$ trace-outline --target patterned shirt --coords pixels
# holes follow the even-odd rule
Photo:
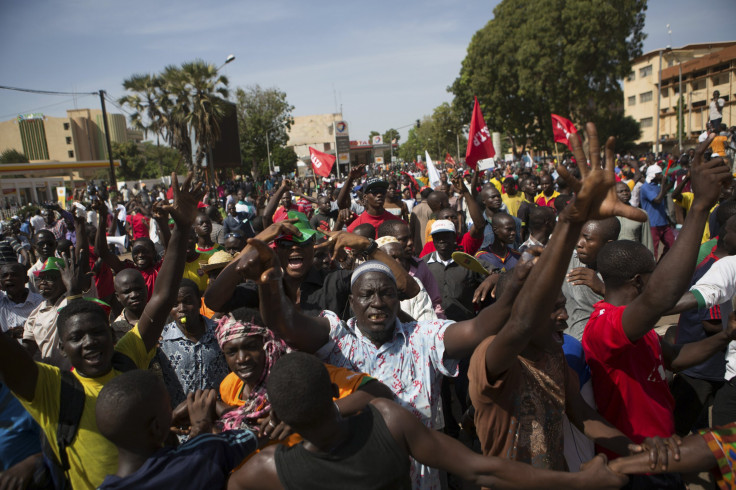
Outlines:
[[[23,326],[31,312],[43,301],[43,297],[39,294],[28,291],[25,301],[18,303],[13,302],[5,293],[0,296],[0,331],[4,332],[13,327]]]
[[[340,320],[335,313],[326,310],[321,313],[330,323],[330,340],[315,353],[325,363],[368,374],[388,386],[396,396],[396,401],[413,414],[429,429],[441,429],[444,424],[440,399],[442,376],[457,377],[459,360],[444,359],[444,335],[447,328],[455,322],[444,320],[402,323],[397,318],[393,339],[377,348],[356,326],[356,319],[352,318],[345,322]],[[441,489],[438,470],[413,462],[411,471],[414,489]]]
[[[185,400],[188,393],[196,390],[211,389],[219,389],[220,383],[229,372],[224,356],[216,340],[214,333],[215,323],[206,317],[201,317],[205,324],[205,332],[196,343],[186,338],[174,321],[164,327],[159,348],[156,355],[156,361],[160,364],[164,381],[170,395],[173,408]]]

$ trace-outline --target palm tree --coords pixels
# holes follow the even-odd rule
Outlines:
[[[162,81],[160,76],[148,74],[134,74],[123,82],[123,88],[132,93],[117,100],[119,104],[129,106],[134,112],[130,116],[132,126],[143,132],[144,138],[147,138],[149,132],[153,132],[156,136],[156,145],[160,147],[160,139],[165,131],[163,114],[161,110],[162,86]],[[163,167],[159,158],[159,167],[163,176]]]
[[[195,60],[194,62],[184,63],[181,68],[181,73],[188,84],[190,101],[187,122],[194,135],[197,146],[195,162],[197,167],[201,167],[202,162],[220,136],[220,128],[219,119],[225,114],[225,100],[229,95],[227,87],[228,81],[225,76],[219,75],[215,65],[205,63],[203,60]]]

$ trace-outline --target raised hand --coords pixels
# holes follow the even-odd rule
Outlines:
[[[348,174],[348,179],[351,180],[355,180],[361,177],[365,173],[365,169],[366,165],[364,164],[359,164],[359,165],[352,167]]]
[[[344,252],[346,247],[358,252],[363,251],[371,245],[372,241],[368,238],[355,234],[344,231],[335,231],[327,233],[330,236],[329,240],[315,246],[315,250],[325,248],[333,249],[332,260],[339,260],[339,256]]]
[[[583,181],[576,179],[561,163],[556,166],[558,172],[577,194],[566,210],[571,221],[582,222],[592,219],[599,220],[614,216],[619,216],[642,222],[648,221],[646,213],[642,210],[623,203],[618,198],[615,191],[615,155],[614,150],[615,138],[610,136],[605,145],[605,167],[601,164],[599,139],[595,125],[589,122],[586,127],[589,138],[590,167],[586,163],[587,159],[581,145],[579,137],[572,137],[570,141]]]
[[[710,134],[708,138],[697,147],[691,166],[690,175],[691,183],[694,195],[693,202],[693,206],[699,206],[708,210],[717,202],[720,195],[722,186],[729,185],[733,178],[729,168],[721,157],[714,158],[708,161],[703,161],[703,155],[716,135]]]
[[[179,229],[188,229],[193,223],[197,214],[197,206],[199,202],[205,194],[206,190],[202,182],[198,182],[192,185],[194,175],[191,171],[180,188],[176,174],[172,172],[172,181],[174,200],[174,205],[164,204],[163,209],[171,215]]]
[[[164,208],[164,201],[157,201],[152,204],[151,210],[153,218],[157,220],[164,220],[164,221],[168,220],[168,212]]]
[[[280,263],[275,251],[264,242],[258,239],[251,238],[237,260],[236,270],[243,278],[252,280],[257,283],[279,278],[283,276]],[[263,277],[261,276],[268,272],[267,276]]]
[[[59,266],[62,280],[69,296],[79,295],[89,288],[89,249],[83,249],[79,251],[79,259],[74,253],[69,256],[64,253],[64,264]]]
[[[107,215],[108,213],[108,209],[105,203],[100,199],[97,199],[92,201],[90,205],[91,209],[92,209],[98,212],[98,214]]]
[[[294,226],[294,223],[298,222],[298,219],[288,219],[273,223],[258,235],[259,240],[269,243],[281,235],[290,235],[298,237],[301,237],[302,233]]]

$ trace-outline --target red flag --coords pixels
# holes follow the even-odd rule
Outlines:
[[[446,153],[445,162],[445,163],[454,167],[456,164],[455,160],[452,157],[449,153]]]
[[[315,174],[325,177],[329,177],[332,167],[336,160],[335,156],[318,151],[311,147],[309,147],[310,153],[310,157]]]
[[[496,153],[491,140],[491,135],[483,118],[477,98],[478,97],[474,97],[474,108],[469,131],[468,144],[466,152],[466,162],[471,168],[475,169],[479,160],[494,157]]]
[[[555,114],[551,114],[553,132],[554,136],[554,141],[566,144],[572,152],[572,147],[569,138],[571,134],[576,134],[577,130],[571,121]]]

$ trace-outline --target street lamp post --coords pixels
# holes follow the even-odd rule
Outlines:
[[[458,164],[460,162],[459,143],[459,132],[458,132],[454,134],[456,134],[457,153],[457,160]],[[452,134],[452,132],[451,130],[447,130],[447,132]]]

